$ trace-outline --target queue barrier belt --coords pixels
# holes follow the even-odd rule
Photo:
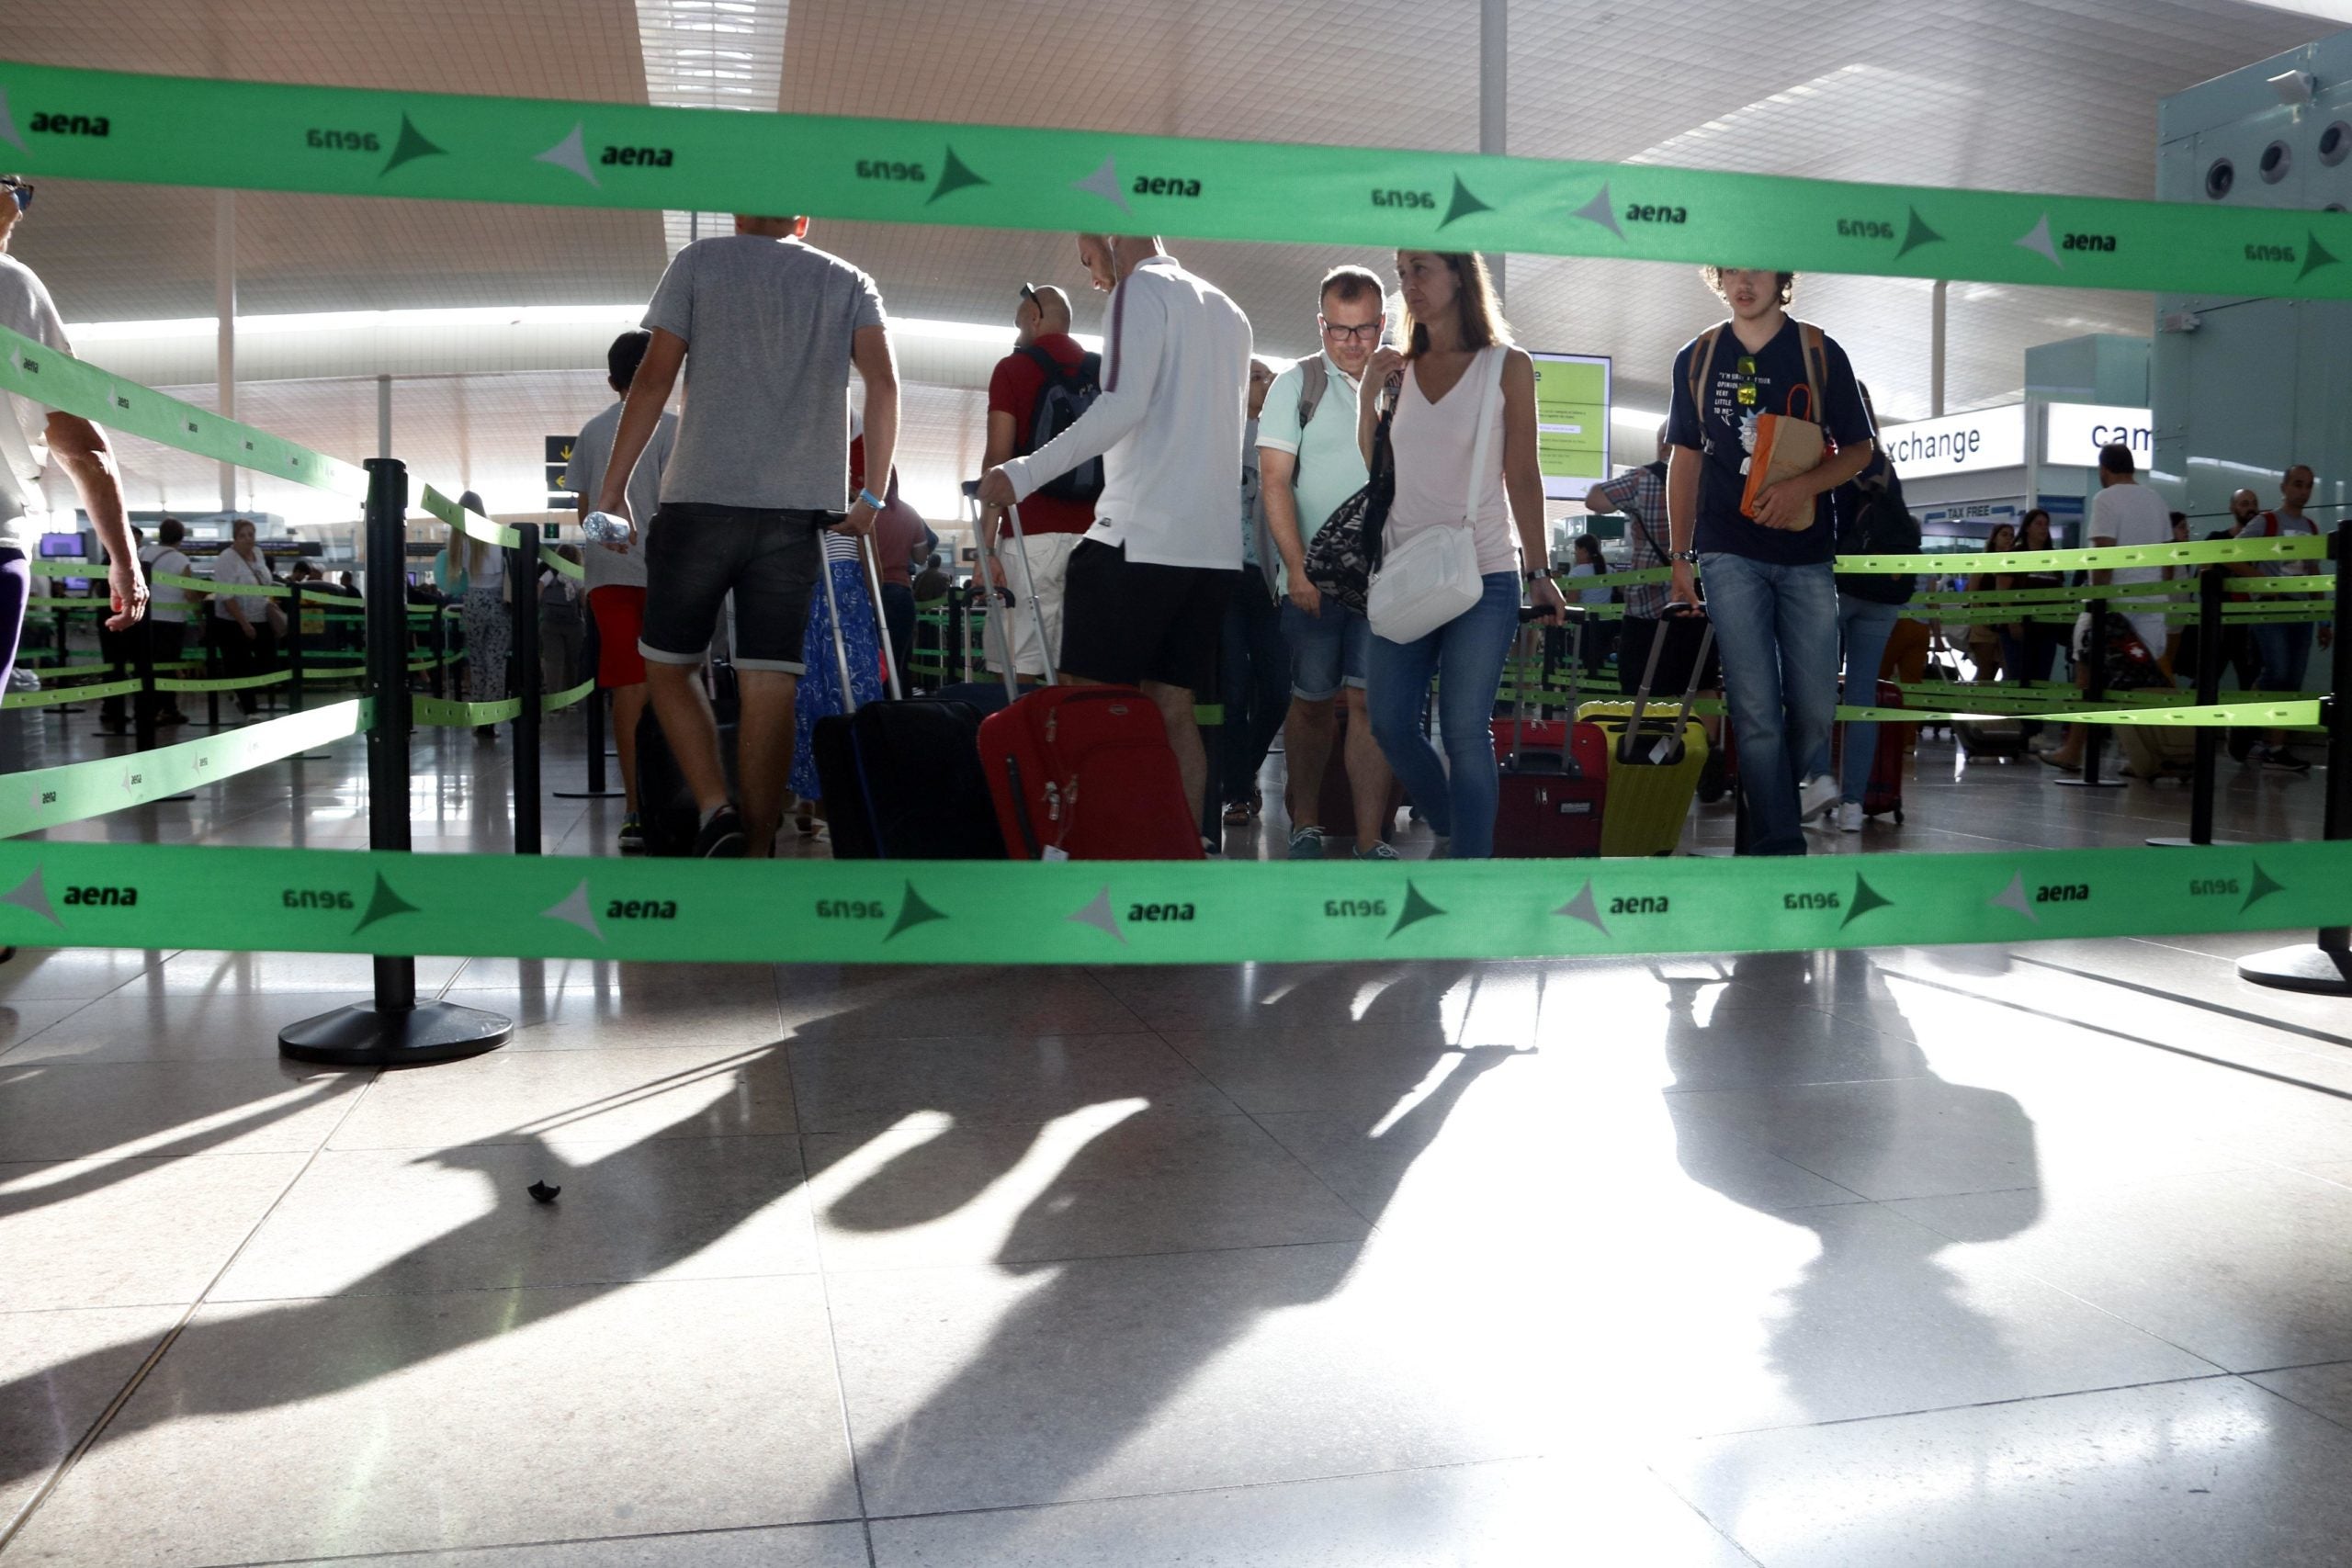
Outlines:
[[[10,693],[0,698],[0,708],[14,710],[35,708],[122,695],[140,691],[141,683],[137,678],[43,691]]]
[[[102,758],[10,774],[0,780],[0,837],[14,837],[150,802],[232,776],[359,732],[368,724],[370,706],[364,699],[355,699],[128,756]],[[184,930],[214,931],[220,926],[214,916]],[[63,846],[42,845],[43,852]]]
[[[522,543],[519,532],[514,528],[498,524],[448,498],[431,485],[423,487],[420,502],[423,508],[452,529],[478,542],[508,548],[518,548]]]
[[[556,547],[543,545],[540,549],[540,559],[543,564],[561,575],[572,580],[584,581],[584,567],[560,555]]]
[[[418,727],[459,728],[501,724],[519,719],[524,707],[521,697],[478,703],[418,695],[412,698],[412,722]],[[541,713],[558,712],[582,702],[596,689],[594,678],[561,693],[542,694]]]
[[[1529,958],[1874,947],[2327,927],[2352,922],[2352,841],[2204,847],[1824,857],[1378,863],[790,862],[667,860],[0,842],[0,942],[135,948],[184,946],[191,931],[232,950],[691,962],[1122,964]]]
[[[35,137],[16,161],[35,176],[579,208],[766,211],[788,185],[795,209],[829,219],[1057,231],[1178,231],[1199,239],[1539,254],[2020,284],[2265,297],[2352,297],[2352,216],[2324,211],[1841,182],[1682,168],[1437,152],[1268,143],[1021,127],[743,112],[146,75],[0,62],[0,89],[15,105],[63,105],[107,134]]]
[[[155,682],[157,691],[179,693],[229,692],[254,689],[288,683],[292,678],[291,671],[282,670],[250,676],[205,679],[158,679]]]

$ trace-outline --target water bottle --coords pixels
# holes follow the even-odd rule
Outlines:
[[[597,544],[628,544],[632,536],[632,525],[627,519],[601,511],[592,511],[585,518],[582,528],[583,536],[588,542]]]

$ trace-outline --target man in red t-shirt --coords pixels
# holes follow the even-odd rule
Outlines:
[[[1011,589],[1017,604],[1010,618],[1018,674],[1042,679],[1049,667],[1057,667],[1061,645],[1064,587],[1069,555],[1094,521],[1093,502],[1069,500],[1040,492],[1020,505],[1020,521],[1026,542],[1026,570],[996,507],[987,508],[982,518],[982,538],[996,541],[999,581]],[[1018,346],[994,367],[989,385],[984,473],[1033,450],[1036,404],[1048,385],[1048,370],[1038,361],[1042,355],[1068,375],[1078,375],[1090,355],[1070,336],[1071,303],[1057,287],[1024,287],[1014,314]],[[1032,580],[1043,625],[1042,637],[1028,610]],[[991,655],[990,665],[1001,669],[1001,655]]]

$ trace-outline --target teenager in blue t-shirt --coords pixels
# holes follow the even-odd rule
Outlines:
[[[1697,604],[1692,566],[1703,568],[1748,814],[1748,853],[1803,854],[1803,819],[1837,804],[1836,780],[1799,776],[1827,740],[1834,718],[1839,666],[1838,614],[1828,492],[1856,477],[1871,458],[1874,432],[1846,355],[1838,344],[1787,315],[1794,274],[1709,266],[1702,274],[1731,310],[1731,319],[1680,351],[1673,373],[1668,502],[1675,604]],[[1820,422],[1837,450],[1809,472],[1783,479],[1760,492],[1752,519],[1740,507],[1760,415],[1792,413]],[[1808,409],[1807,338],[1817,340],[1813,370],[1820,407]]]

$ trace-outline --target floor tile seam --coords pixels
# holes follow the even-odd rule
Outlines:
[[[1710,1432],[1661,1435],[1647,1440],[1654,1447],[1662,1443],[1712,1444],[1745,1438],[1817,1431],[1982,1410],[1994,1410],[2094,1397],[2106,1394],[2211,1383],[2247,1382],[2245,1375],[2223,1369],[2214,1372],[2098,1385],[2088,1387],[1843,1416],[1814,1421],[1804,1420]]]
[[[2352,1432],[2352,1417],[2329,1413],[2314,1404],[2279,1389],[2272,1388],[2256,1381],[2259,1377],[2272,1375],[2267,1373],[2238,1373],[2237,1378],[2260,1392],[2280,1400],[2321,1420],[2347,1432]]]
[[[209,1296],[201,1305],[244,1308],[342,1302],[379,1301],[433,1297],[472,1297],[528,1292],[595,1292],[605,1294],[641,1288],[684,1287],[782,1280],[811,1280],[820,1271],[813,1265],[800,1269],[745,1269],[708,1274],[674,1275],[665,1271],[626,1278],[530,1280],[481,1285],[422,1285],[408,1289],[337,1290],[322,1292],[243,1296]]]
[[[1146,1025],[1145,1031],[1164,1051],[1184,1066],[1199,1083],[1216,1096],[1219,1103],[1232,1107],[1232,1114],[1250,1118],[1262,1132],[1266,1131],[1247,1106],[1223,1085],[1211,1077],[1207,1071],[1168,1037],[1169,1032],[1156,1026]],[[1210,1032],[1204,1030],[1189,1032]]]
[[[2016,954],[2016,958],[2047,973],[2096,985],[2111,987],[2202,1012],[2215,1013],[2237,1021],[2338,1047],[2352,1047],[2352,1038],[2307,1025],[2259,1014],[2218,1001],[2199,998],[2119,976],[2108,976],[2026,954]],[[2234,972],[2235,962],[2200,953],[2193,955],[2212,964],[2229,964]]]
[[[820,1243],[820,1273],[829,1279],[860,1280],[890,1276],[966,1273],[988,1269],[993,1277],[1014,1280],[1027,1278],[1027,1271],[1095,1264],[1113,1264],[1193,1258],[1223,1258],[1247,1254],[1269,1254],[1305,1249],[1351,1247],[1360,1255],[1377,1227],[1365,1221],[1365,1236],[1307,1240],[1246,1243],[1204,1247],[1165,1247],[1130,1252],[1093,1253],[1054,1258],[983,1259],[847,1267],[825,1263]]]
[[[65,1015],[40,1029],[0,1050],[0,1069],[10,1065],[8,1059],[15,1052],[38,1041],[106,998],[101,997],[80,999],[69,998],[55,999],[60,1002],[72,1003],[71,1010]],[[27,1006],[55,1005],[24,998]],[[6,1009],[9,1004],[6,998],[0,997],[0,1009]]]
[[[1130,1491],[1021,1503],[983,1505],[967,1508],[935,1508],[871,1514],[868,1524],[888,1524],[1040,1513],[1053,1509],[1080,1508],[1176,1498],[1208,1496],[1227,1493],[1269,1491],[1329,1483],[1440,1473],[1544,1461],[1549,1456],[1542,1450],[1417,1465],[1397,1465],[1268,1479],[1190,1485],[1159,1490]]]
[[[1730,1528],[1718,1520],[1702,1503],[1689,1494],[1654,1462],[1645,1461],[1642,1468],[1664,1490],[1691,1511],[1715,1537],[1728,1546],[1742,1561],[1758,1568],[1767,1568],[1763,1562],[1731,1533]]]
[[[365,1144],[350,1145],[323,1145],[320,1152],[338,1154],[428,1154],[471,1148],[502,1148],[534,1145],[542,1140],[536,1135],[421,1144]],[[766,1139],[795,1138],[801,1135],[788,1130],[767,1132],[708,1132],[628,1137],[614,1134],[608,1137],[614,1150],[673,1144],[751,1142]],[[605,1134],[582,1140],[592,1146],[608,1141]]]
[[[801,1171],[799,1190],[808,1197],[801,1211],[826,1325],[828,1359],[832,1375],[840,1424],[868,1568],[875,1568],[877,1559],[874,1545],[853,1404],[849,1394],[830,1274],[817,1216],[806,1134],[795,1138]],[[801,1102],[791,1051],[784,1051],[786,1092],[791,1095],[797,1124]],[[771,984],[781,998],[781,981],[771,969]]]
[[[257,1217],[212,1275],[80,1437],[0,1533],[0,1555],[20,1535],[119,1414],[130,1404],[154,1369],[175,1346],[217,1286],[324,1150],[326,1139],[322,1138]],[[364,1098],[381,1070],[376,1070],[359,1094],[354,1095],[334,1125],[339,1128]]]
[[[1224,1100],[1234,1106],[1237,1113],[1243,1118],[1311,1180],[1344,1209],[1363,1222],[1367,1228],[1366,1241],[1379,1227],[1378,1215],[1365,1214],[1360,1206],[1337,1189],[1286,1143],[1253,1111],[1207,1077],[1205,1073],[1160,1032],[1154,1030],[1154,1033],[1164,1048],[1182,1061],[1213,1088]]]
[[[764,1532],[844,1528],[864,1523],[863,1517],[844,1516],[837,1517],[722,1526],[619,1535],[573,1536],[483,1543],[459,1547],[440,1546],[380,1550],[298,1558],[246,1559],[204,1564],[199,1568],[308,1568],[311,1565],[455,1555],[632,1542],[670,1541]]]

